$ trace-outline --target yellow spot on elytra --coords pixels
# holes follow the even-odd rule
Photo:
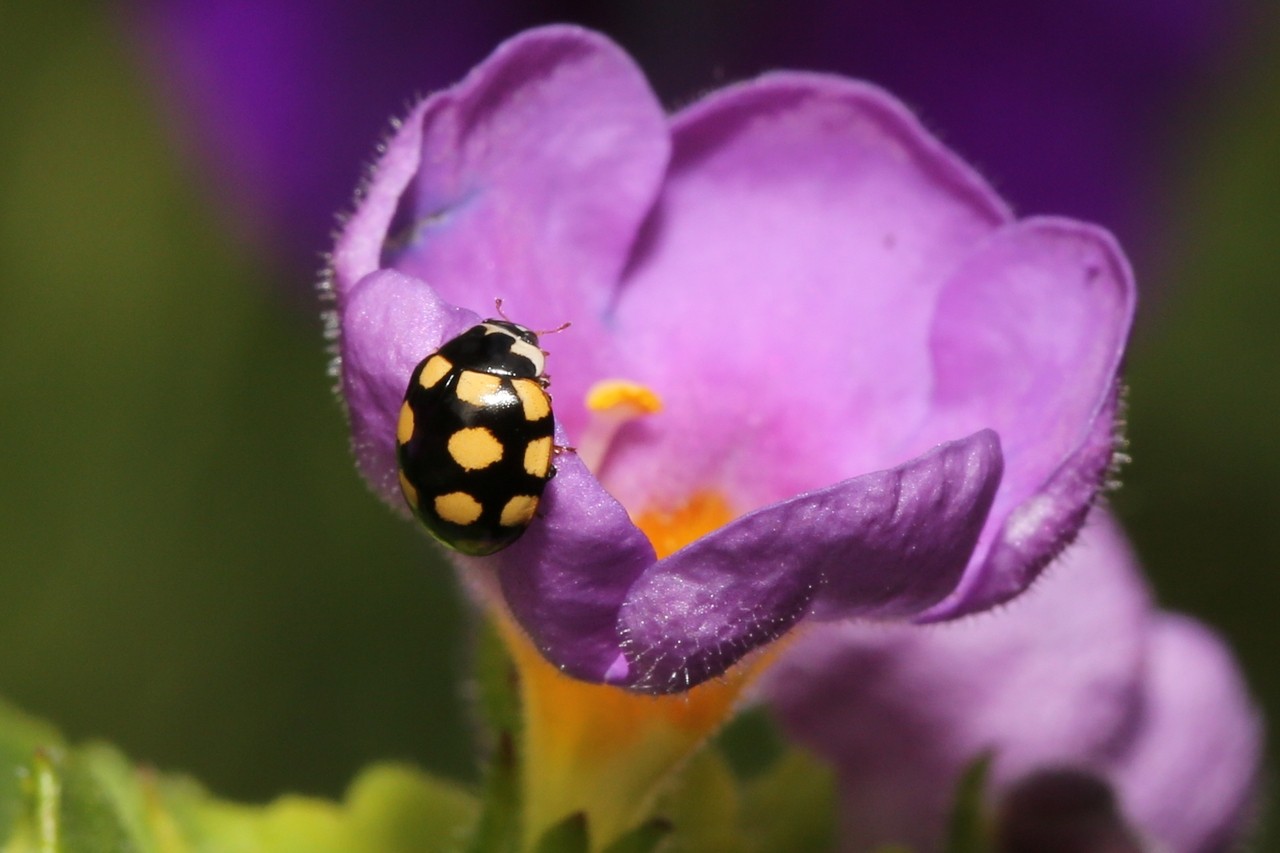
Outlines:
[[[488,428],[480,427],[467,427],[454,432],[448,440],[447,448],[453,460],[466,470],[481,470],[499,461],[503,455],[503,445]]]
[[[589,410],[599,413],[623,410],[632,416],[656,413],[662,409],[662,402],[656,393],[646,386],[629,380],[617,379],[599,381],[588,390],[585,403]]]
[[[516,393],[523,406],[525,418],[531,422],[540,420],[548,416],[551,410],[548,396],[540,384],[534,380],[526,379],[515,379],[512,383]]]
[[[480,516],[482,512],[482,506],[475,498],[464,492],[454,492],[438,496],[434,500],[434,507],[437,515],[446,521],[459,525],[468,525],[474,523]]]
[[[409,481],[403,471],[398,471],[398,477],[400,486],[403,494],[406,500],[411,507],[416,510],[418,507],[419,496],[416,488]]]
[[[524,469],[531,475],[537,477],[545,477],[550,469],[550,460],[553,448],[551,436],[531,440],[526,447],[524,458]]]
[[[441,356],[435,355],[428,360],[419,377],[419,384],[425,389],[429,389],[436,385],[439,381],[453,369],[453,365],[448,360]]]
[[[501,377],[490,374],[473,371],[463,371],[457,383],[456,390],[458,398],[465,402],[478,406],[486,404],[486,398],[498,392],[501,387]]]
[[[649,510],[635,516],[632,521],[649,539],[660,559],[723,526],[733,519],[736,515],[722,496],[715,492],[705,491],[696,493],[684,504],[673,509]]]
[[[530,495],[515,495],[504,505],[499,521],[502,526],[513,527],[528,525],[538,505],[538,498]]]
[[[414,430],[414,417],[413,410],[407,401],[402,405],[399,415],[397,427],[397,437],[398,443],[402,445],[407,443],[411,440]]]

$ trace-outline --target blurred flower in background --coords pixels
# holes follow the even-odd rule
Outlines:
[[[1231,657],[1218,638],[1192,619],[1156,610],[1123,535],[1106,512],[1097,511],[1080,539],[1035,588],[997,612],[925,630],[851,623],[813,629],[765,676],[760,692],[777,709],[787,731],[838,766],[846,849],[863,850],[891,842],[908,842],[921,851],[938,848],[956,785],[967,765],[989,750],[993,788],[1006,797],[1000,828],[1012,850],[1162,850],[1204,853],[1233,849],[1253,817],[1262,737],[1261,720]]]

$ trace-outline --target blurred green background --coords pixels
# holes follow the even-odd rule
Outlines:
[[[424,539],[369,495],[350,463],[343,419],[330,387],[315,308],[273,279],[277,269],[228,237],[222,220],[193,185],[116,26],[96,4],[0,8],[0,667],[0,694],[60,725],[73,738],[105,736],[142,761],[192,772],[221,794],[256,800],[287,789],[335,795],[361,765],[378,758],[407,758],[445,774],[473,775],[462,685],[465,621],[455,583]],[[1134,536],[1162,604],[1206,619],[1231,641],[1265,710],[1280,711],[1275,629],[1280,598],[1280,416],[1280,28],[1273,27],[1206,94],[1166,153],[1180,164],[1168,196],[1177,204],[1163,254],[1143,271],[1148,298],[1129,364],[1131,463],[1113,503]]]
[[[191,189],[122,39],[95,7],[63,6],[55,12],[32,8],[17,26],[0,25],[0,394],[0,650],[0,694],[60,724],[73,737],[104,736],[144,761],[192,772],[223,794],[259,798],[287,789],[334,794],[362,764],[376,757],[405,757],[456,775],[472,772],[459,695],[460,604],[452,579],[422,536],[370,496],[351,463],[344,419],[332,392],[316,307],[271,279],[272,271],[228,240],[222,219]]]

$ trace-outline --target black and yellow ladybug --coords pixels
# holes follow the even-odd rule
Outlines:
[[[397,454],[400,486],[407,503],[434,538],[464,554],[479,556],[491,554],[511,545],[531,523],[547,482],[554,476],[554,424],[545,371],[545,354],[539,347],[538,333],[504,319],[489,319],[450,340],[419,363],[412,372],[397,423]]]

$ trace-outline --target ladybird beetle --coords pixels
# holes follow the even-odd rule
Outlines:
[[[408,506],[437,540],[462,553],[480,557],[497,552],[516,541],[531,523],[547,482],[553,477],[554,425],[545,367],[545,352],[539,348],[538,333],[503,317],[487,320],[452,339],[422,360],[411,374],[398,419],[397,448],[399,483]]]

